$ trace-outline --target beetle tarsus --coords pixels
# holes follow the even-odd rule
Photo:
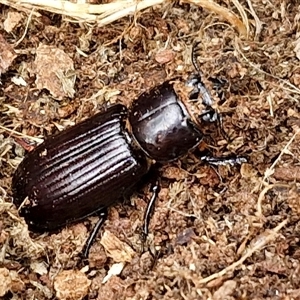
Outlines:
[[[83,248],[82,255],[83,258],[88,258],[89,252],[92,245],[100,229],[107,218],[108,213],[107,210],[108,209],[102,209],[98,214],[99,218],[98,222],[96,224],[90,234]]]

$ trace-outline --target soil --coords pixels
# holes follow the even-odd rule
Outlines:
[[[194,5],[169,2],[121,19],[105,27],[73,21],[60,15],[40,10],[41,16],[30,15],[1,4],[0,42],[0,265],[1,299],[230,299],[300,299],[300,219],[299,185],[300,179],[300,7],[298,1],[244,1],[239,2],[246,10],[250,23],[250,33],[248,38],[240,36],[236,30],[217,15]],[[150,232],[145,244],[141,242],[140,231],[147,202],[151,198],[150,183],[153,178],[151,174],[137,186],[134,193],[110,208],[108,218],[93,245],[87,260],[81,258],[80,253],[97,217],[91,217],[52,233],[39,234],[28,231],[27,225],[14,205],[11,188],[12,175],[28,150],[32,151],[45,137],[56,133],[94,115],[108,105],[119,103],[129,106],[143,92],[175,77],[184,80],[191,74],[197,73],[191,61],[192,46],[196,44],[195,56],[201,71],[202,79],[214,99],[214,107],[222,117],[222,124],[211,124],[203,141],[196,150],[179,160],[163,165],[159,170],[161,188],[150,224]],[[233,166],[212,166],[200,160],[199,154],[202,150],[220,158],[229,155],[247,157],[247,163]],[[228,1],[228,9],[238,13],[232,2]],[[249,7],[250,2],[257,16],[256,21]],[[229,137],[221,134],[220,125]]]

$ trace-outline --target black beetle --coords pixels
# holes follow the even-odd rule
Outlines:
[[[217,120],[217,114],[212,108],[209,94],[198,76],[194,76],[184,85],[177,80],[168,81],[139,96],[129,110],[124,106],[119,104],[110,107],[77,125],[48,138],[34,150],[28,153],[18,167],[13,177],[12,186],[14,203],[20,210],[20,215],[24,217],[31,230],[40,231],[52,231],[97,213],[101,218],[91,234],[86,246],[84,256],[88,255],[89,248],[98,230],[105,219],[107,212],[107,208],[118,200],[148,172],[150,165],[154,162],[168,162],[185,155],[199,144],[203,137],[200,121],[207,120],[213,121]],[[146,234],[148,229],[150,206],[146,212],[144,230]],[[205,159],[213,163],[224,162],[224,159]],[[206,112],[197,108],[200,102],[205,104]],[[227,159],[225,162],[244,162],[244,159],[234,160]],[[157,195],[158,190],[154,189],[154,196]],[[150,205],[154,202],[155,197],[150,200]],[[202,101],[198,99],[201,93]]]

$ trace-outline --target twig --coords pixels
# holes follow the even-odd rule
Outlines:
[[[240,265],[248,258],[252,256],[255,252],[261,249],[267,244],[271,241],[274,240],[278,233],[288,222],[287,218],[272,230],[265,231],[265,233],[268,232],[268,234],[266,234],[265,238],[258,239],[258,242],[251,248],[237,261],[220,271],[202,279],[197,283],[202,284],[203,284],[208,282],[225,275],[227,273],[234,270]]]

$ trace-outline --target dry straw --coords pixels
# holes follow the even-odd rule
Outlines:
[[[96,23],[101,26],[106,25],[126,16],[135,14],[140,11],[150,7],[155,7],[156,5],[173,2],[170,0],[119,0],[104,4],[91,4],[79,0],[75,3],[69,1],[57,0],[0,0],[1,3],[22,11],[43,10],[63,15],[70,17],[74,21],[82,21]],[[240,19],[235,13],[211,0],[183,0],[180,2],[193,4],[206,9],[217,14],[237,29],[241,36],[248,37],[249,27],[247,16],[243,7],[238,0],[232,0],[232,2],[236,7],[241,17],[242,21]],[[39,15],[36,11],[35,15]]]

